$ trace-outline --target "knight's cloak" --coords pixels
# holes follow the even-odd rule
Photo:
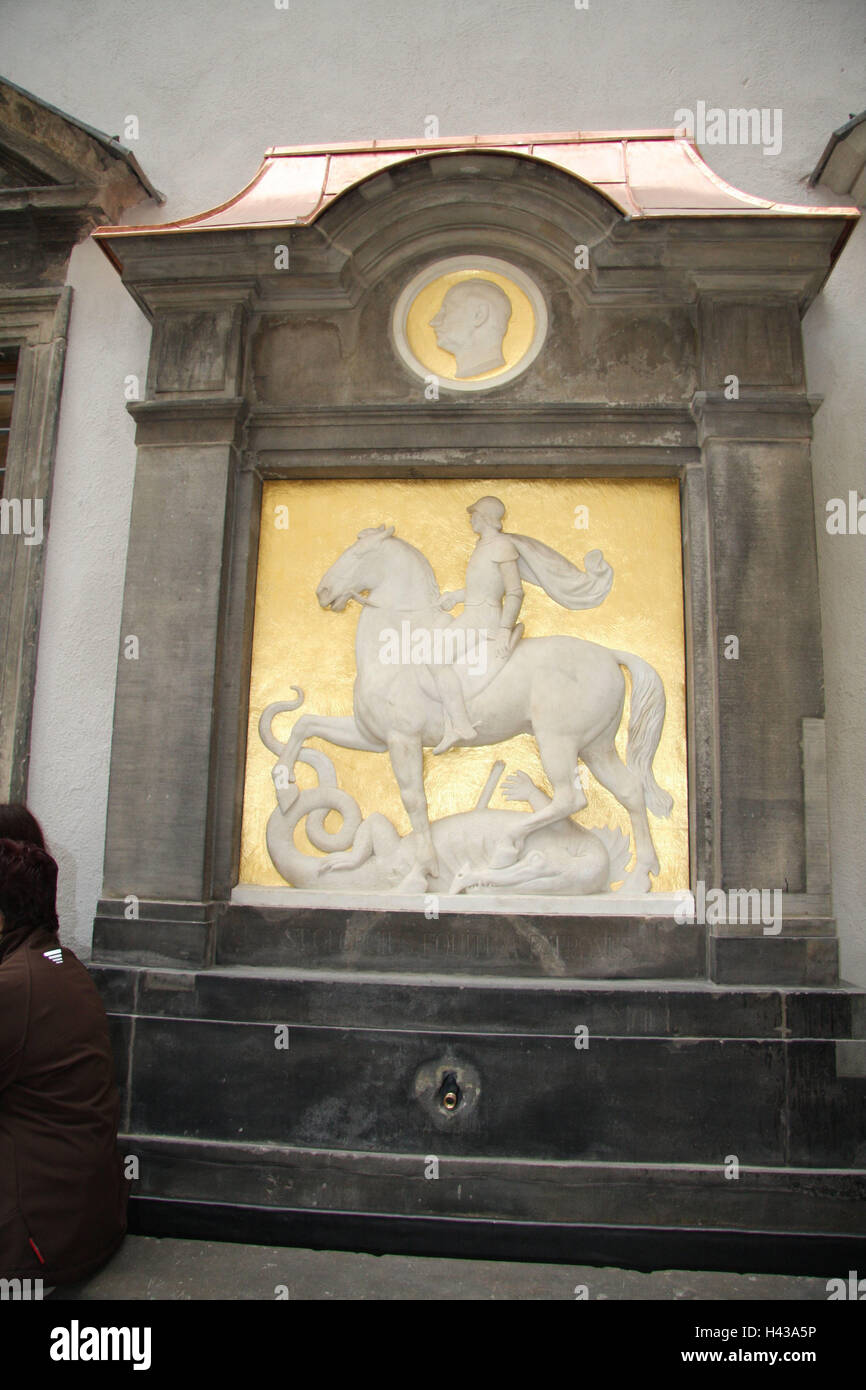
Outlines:
[[[508,537],[514,544],[518,552],[518,569],[523,579],[543,589],[557,604],[572,610],[593,608],[601,604],[611,589],[614,576],[613,569],[604,559],[602,552],[597,549],[587,552],[584,558],[585,571],[581,569],[548,545],[530,537],[509,532]]]

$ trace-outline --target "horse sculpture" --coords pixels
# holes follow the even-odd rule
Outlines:
[[[665,694],[659,674],[640,657],[572,636],[522,638],[499,669],[464,679],[465,703],[476,732],[463,746],[490,746],[529,731],[534,737],[554,795],[503,833],[491,861],[500,869],[516,863],[530,834],[580,811],[587,803],[577,774],[579,757],[629,813],[635,846],[635,862],[619,891],[648,892],[659,867],[646,812],[669,817],[674,801],[657,783],[651,769],[665,718]],[[413,833],[415,862],[404,886],[418,887],[437,879],[439,868],[428,813],[423,774],[423,751],[442,741],[446,718],[428,667],[405,662],[390,665],[382,660],[383,634],[409,622],[411,632],[443,626],[440,593],[430,562],[414,546],[394,535],[394,528],[382,526],[363,532],[325,573],[315,593],[323,609],[341,613],[354,598],[361,606],[356,635],[356,675],[353,716],[300,715],[273,771],[280,810],[287,812],[297,796],[294,769],[305,742],[315,737],[348,749],[388,753]],[[631,706],[625,764],[613,744],[623,715],[626,687],[621,665],[632,675]],[[294,686],[299,699],[268,705],[259,723],[263,733],[277,713],[298,708],[304,697]]]

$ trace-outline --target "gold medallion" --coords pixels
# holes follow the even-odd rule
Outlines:
[[[426,382],[434,381],[447,390],[481,390],[506,383],[528,368],[541,349],[547,326],[547,308],[539,287],[518,268],[490,257],[458,257],[436,263],[412,279],[398,299],[393,318],[393,342],[406,365]]]

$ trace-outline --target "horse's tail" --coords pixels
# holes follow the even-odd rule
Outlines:
[[[652,764],[660,740],[666,712],[666,700],[663,684],[656,670],[641,658],[630,652],[614,651],[615,659],[629,670],[632,682],[626,761],[627,766],[638,774],[642,784],[647,807],[655,816],[669,818],[673,805],[673,797],[661,788],[653,775]]]

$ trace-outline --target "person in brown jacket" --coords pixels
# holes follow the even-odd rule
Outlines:
[[[26,811],[15,828],[6,807],[0,809],[0,835],[15,829],[22,839],[0,838],[0,1278],[41,1278],[49,1286],[86,1279],[115,1253],[125,1236],[128,1189],[117,1148],[119,1105],[106,1013],[93,981],[77,957],[59,942],[56,909],[57,864],[36,840],[40,827]]]

